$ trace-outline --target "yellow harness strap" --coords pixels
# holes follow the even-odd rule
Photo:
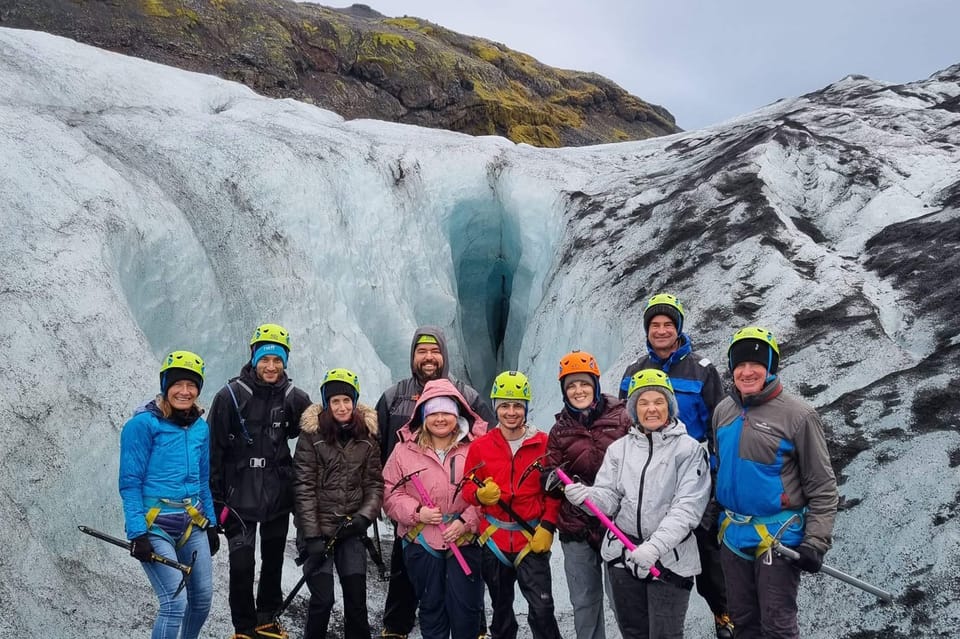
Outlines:
[[[180,540],[176,542],[176,547],[182,547],[188,540],[192,532],[193,527],[197,526],[202,529],[208,527],[209,521],[192,503],[192,499],[188,498],[181,501],[170,500],[161,498],[156,505],[148,510],[145,518],[148,529],[152,528],[157,517],[162,511],[162,506],[181,508],[189,515],[191,520]]]
[[[493,542],[492,537],[501,527],[502,522],[494,518],[488,516],[487,518],[489,525],[479,537],[477,541],[482,546],[486,545],[502,563],[510,565],[502,551]],[[513,563],[514,568],[518,567],[521,561],[532,551],[531,547],[532,535],[518,525],[516,529],[526,538],[527,543],[524,547],[518,554]]]
[[[731,522],[741,525],[749,524],[753,526],[760,540],[754,552],[754,557],[759,558],[770,550],[776,542],[776,538],[770,534],[766,524],[766,518],[762,518],[749,516],[739,516],[742,520],[734,518],[730,511],[726,511],[726,517],[721,524],[718,531],[717,540],[723,546],[726,531]],[[781,528],[787,527],[793,517],[782,524]],[[732,548],[731,549],[737,554],[746,558],[747,556]]]

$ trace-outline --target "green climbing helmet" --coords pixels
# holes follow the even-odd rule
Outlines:
[[[769,375],[776,375],[779,366],[780,352],[778,344],[772,333],[767,329],[756,326],[744,327],[736,332],[732,338],[727,352],[729,369],[733,371],[738,364],[747,361],[755,362],[765,366]]]
[[[666,397],[668,409],[668,419],[673,420],[678,414],[679,410],[673,387],[668,375],[661,370],[655,369],[644,369],[634,374],[631,378],[628,389],[627,412],[633,423],[638,424],[640,420],[637,410],[637,403],[639,399],[639,391],[650,390],[658,391]]]
[[[329,397],[339,394],[347,394],[351,396],[355,405],[358,401],[360,392],[360,385],[358,375],[348,369],[342,368],[335,368],[327,371],[320,385],[322,404],[325,408],[329,403]],[[351,389],[352,393],[347,390],[347,386]]]
[[[191,379],[197,384],[198,390],[202,389],[203,382],[205,377],[205,364],[201,357],[192,352],[183,350],[177,350],[169,353],[164,359],[161,365],[160,374],[161,391],[165,394],[171,382],[180,379]],[[181,369],[189,373],[185,375],[175,369]]]
[[[494,400],[500,399],[504,400],[523,401],[530,402],[532,397],[528,379],[524,374],[518,371],[505,371],[496,376],[490,394],[490,398]]]
[[[673,295],[665,293],[661,293],[651,297],[648,301],[643,314],[643,320],[645,333],[649,331],[649,325],[655,315],[665,315],[671,318],[675,325],[678,335],[682,332],[684,319],[685,315],[683,307],[679,300]]]
[[[268,323],[257,327],[251,339],[250,344],[252,346],[258,343],[263,343],[265,342],[278,344],[290,351],[290,340],[289,333],[283,326]]]
[[[655,369],[644,369],[634,374],[630,380],[628,390],[628,397],[633,395],[634,391],[640,388],[655,386],[661,387],[667,389],[671,393],[675,393],[669,377],[663,371]]]

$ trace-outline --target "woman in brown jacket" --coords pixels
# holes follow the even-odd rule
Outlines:
[[[344,599],[344,638],[349,639],[369,639],[370,633],[366,602],[366,556],[361,537],[380,510],[384,487],[377,438],[377,418],[374,409],[358,404],[360,382],[353,372],[343,368],[328,370],[321,385],[321,404],[309,406],[301,418],[301,432],[294,456],[295,480],[295,522],[298,529],[298,545],[307,558],[303,568],[311,595],[304,635],[306,639],[324,639],[334,601],[333,569],[336,565]]]

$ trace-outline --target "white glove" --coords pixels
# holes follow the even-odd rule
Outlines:
[[[637,579],[645,579],[649,574],[649,570],[656,562],[659,557],[659,553],[652,544],[646,542],[636,547],[635,549],[626,553],[624,558],[626,567]]]
[[[564,494],[567,500],[576,506],[580,506],[585,500],[589,498],[589,488],[578,482],[575,482],[565,486],[564,490]]]

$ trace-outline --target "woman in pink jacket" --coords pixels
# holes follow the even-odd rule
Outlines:
[[[383,470],[385,486],[385,509],[389,517],[398,523],[398,534],[404,545],[404,562],[419,600],[420,627],[423,639],[475,639],[482,631],[483,584],[480,573],[481,555],[479,547],[470,543],[478,530],[479,510],[465,502],[458,487],[465,470],[465,462],[470,441],[486,432],[488,426],[471,408],[453,384],[447,378],[428,381],[410,419],[397,433],[398,441]],[[450,550],[452,544],[457,545],[472,572],[468,577]],[[418,477],[435,508],[428,506],[416,487],[413,477]]]

